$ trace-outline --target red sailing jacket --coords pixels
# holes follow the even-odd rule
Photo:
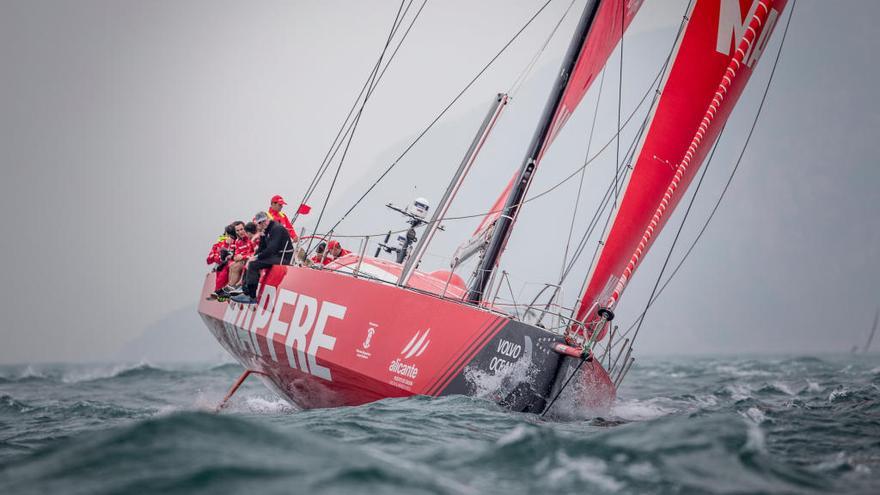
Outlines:
[[[241,256],[246,259],[253,255],[256,247],[253,242],[249,237],[242,238],[236,239],[235,243],[235,247],[234,256]]]
[[[322,261],[321,257],[324,255],[320,254],[317,254],[311,258],[311,261],[316,264],[320,263],[324,265],[328,264],[336,259],[341,258],[346,255],[351,254],[351,252],[343,248],[340,252],[338,256],[333,256],[328,252]]]
[[[212,247],[206,261],[208,265],[222,262],[221,261],[220,250],[224,248],[232,250],[232,246],[230,242],[230,238],[224,234],[219,237],[216,242]]]
[[[268,216],[279,223],[287,230],[290,235],[291,241],[295,243],[297,241],[298,237],[290,221],[284,212],[280,211],[276,212],[270,208],[267,212]]]

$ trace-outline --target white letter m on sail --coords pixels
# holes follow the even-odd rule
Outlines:
[[[715,51],[730,56],[744,34],[758,6],[759,0],[753,0],[746,16],[743,16],[740,8],[741,0],[720,0],[720,6],[717,43]],[[759,34],[759,39],[751,45],[744,58],[746,65],[750,68],[760,55],[778,15],[774,8],[769,14],[766,24]]]

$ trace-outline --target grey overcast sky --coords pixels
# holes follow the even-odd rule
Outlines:
[[[296,203],[324,155],[342,119],[378,55],[399,1],[94,1],[0,0],[0,204],[8,227],[0,315],[0,362],[105,360],[167,315],[184,314],[203,332],[194,310],[207,267],[203,258],[224,223],[249,217],[277,193]],[[880,132],[880,105],[877,101],[880,2],[799,0],[782,57],[755,135],[727,196],[696,250],[647,317],[638,348],[641,353],[742,352],[841,352],[864,339],[880,297],[876,256],[880,247],[880,175],[876,147]],[[431,0],[367,106],[326,215],[334,221],[542,4],[535,0]],[[419,194],[436,202],[493,95],[508,89],[568,6],[569,0],[556,0],[338,230],[356,235],[401,227],[400,219],[382,207],[388,201],[403,204]],[[520,159],[583,1],[578,1],[506,112],[451,214],[485,211]],[[599,104],[596,143],[610,140],[616,126],[618,85],[625,114],[635,107],[663,62],[686,4],[685,0],[647,0],[624,41],[623,82],[618,81],[618,54],[612,55]],[[538,282],[558,278],[577,182],[571,181],[525,209],[504,260],[519,299],[531,297]],[[753,119],[783,32],[780,24],[725,132],[673,261],[691,241],[726,180]],[[532,191],[543,191],[581,165],[598,91],[594,87],[547,155]],[[662,234],[618,308],[621,324],[629,324],[642,308],[673,236]],[[607,182],[615,158],[607,153],[590,166],[575,235],[580,236]],[[474,225],[473,221],[450,224],[434,245],[425,264],[439,267]],[[575,276],[566,286],[566,299],[573,302],[581,279]],[[314,229],[315,213],[297,224]],[[634,135],[632,125],[623,132],[623,147]]]

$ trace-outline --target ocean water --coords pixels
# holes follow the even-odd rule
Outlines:
[[[606,417],[559,421],[505,411],[485,401],[463,397],[393,399],[358,407],[301,411],[285,403],[256,380],[248,382],[222,414],[210,412],[240,372],[238,365],[42,365],[0,367],[0,494],[56,493],[91,494],[116,493],[384,493],[880,493],[880,356],[866,356],[722,358],[655,358],[638,360],[620,392],[620,398]]]

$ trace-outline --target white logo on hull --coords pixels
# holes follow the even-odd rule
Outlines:
[[[514,362],[519,358],[522,352],[522,345],[504,339],[500,339],[496,351],[496,356],[492,357],[489,364],[489,369],[497,374],[504,371]]]
[[[317,363],[316,357],[320,349],[331,351],[335,348],[336,338],[325,332],[329,319],[344,319],[347,307],[328,301],[320,301],[310,296],[266,285],[263,289],[260,299],[256,307],[230,304],[224,314],[224,323],[228,332],[236,336],[241,350],[251,351],[257,356],[263,355],[259,343],[259,332],[265,328],[265,342],[272,360],[279,363],[279,358],[275,344],[282,342],[288,363],[290,367],[332,382],[331,370]]]
[[[423,333],[419,331],[414,335],[400,352],[401,356],[391,362],[389,366],[388,370],[396,375],[392,381],[403,386],[407,389],[412,386],[414,380],[418,375],[419,369],[415,364],[406,362],[405,361],[422,355],[428,347],[431,341],[428,338],[430,334],[430,328]]]
[[[414,356],[420,356],[427,348],[430,343],[430,340],[426,340],[430,333],[430,329],[427,329],[424,335],[420,336],[421,332],[417,332],[415,335],[404,348],[401,352],[403,359],[409,359]]]
[[[355,353],[358,358],[364,359],[368,359],[371,357],[371,353],[367,350],[371,345],[371,341],[376,331],[375,324],[371,322],[370,327],[367,331],[367,336],[362,344],[361,348],[356,349]]]

